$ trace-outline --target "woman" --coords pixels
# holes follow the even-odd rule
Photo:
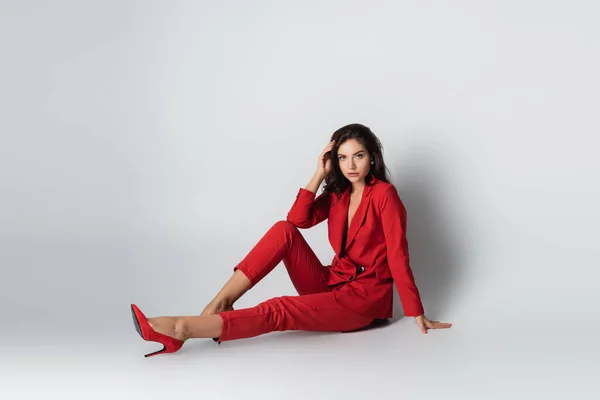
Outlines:
[[[428,329],[449,328],[451,324],[431,321],[426,317],[410,266],[406,230],[406,210],[395,188],[388,180],[380,142],[367,126],[352,123],[337,130],[319,157],[317,170],[307,186],[300,189],[286,219],[275,223],[240,263],[233,268],[234,274],[199,316],[146,318],[134,303],[131,307],[135,327],[144,340],[163,343],[163,349],[145,356],[175,352],[190,338],[212,338],[217,342],[252,337],[274,331],[297,330],[346,332],[366,327],[375,321],[392,317],[393,285],[395,281],[406,316],[413,316],[424,334]],[[272,298],[251,308],[234,310],[233,305],[244,293],[258,283],[282,260],[299,295]],[[322,265],[299,231],[316,225],[328,218],[328,236],[335,255],[330,265]],[[324,192],[315,198],[317,191],[324,179]]]

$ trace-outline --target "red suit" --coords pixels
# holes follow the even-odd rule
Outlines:
[[[223,326],[219,341],[247,338],[274,331],[295,330],[322,331],[350,331],[365,327],[376,319],[392,318],[393,284],[395,281],[406,317],[422,315],[424,311],[409,263],[408,243],[406,237],[406,211],[394,185],[374,178],[365,185],[360,203],[351,221],[347,238],[343,238],[346,232],[350,195],[350,186],[338,200],[336,194],[323,192],[315,199],[315,194],[301,187],[287,216],[287,220],[275,223],[234,270],[240,269],[250,280],[252,287],[282,261],[299,295],[272,298],[251,308],[221,312]],[[323,266],[297,228],[306,229],[318,224],[328,218],[328,236],[335,255],[330,265]]]

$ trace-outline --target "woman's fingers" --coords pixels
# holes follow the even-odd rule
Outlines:
[[[444,329],[449,328],[453,325],[450,323],[444,323],[437,321],[429,321],[431,322],[429,328],[436,329]]]
[[[420,317],[416,317],[417,319],[417,323],[424,334],[428,333],[429,328],[430,329],[445,329],[449,328],[453,325],[450,323],[441,322],[436,320],[430,320],[423,316]]]
[[[324,149],[320,155],[319,158],[318,166],[319,170],[323,170],[328,173],[329,169],[330,168],[326,168],[331,164],[330,156],[326,158],[326,153],[328,153],[332,148],[335,142],[336,141],[331,141]]]
[[[330,144],[326,146],[324,150],[322,152],[320,156],[320,159],[323,160],[326,153],[331,150],[331,149],[333,145],[330,142]]]

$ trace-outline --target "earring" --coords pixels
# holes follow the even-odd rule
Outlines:
[[[374,164],[374,160],[371,160],[371,164]]]

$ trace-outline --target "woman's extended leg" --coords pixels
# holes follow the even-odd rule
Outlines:
[[[248,290],[254,286],[282,261],[297,292],[302,295],[329,291],[326,281],[326,275],[330,271],[323,266],[296,226],[287,221],[282,220],[275,223],[265,234],[241,262],[233,268],[234,274],[202,312],[201,316],[207,316],[231,309],[232,305]]]
[[[147,318],[153,330],[180,340],[185,340],[193,338],[208,338],[219,337],[219,342],[253,337],[275,331],[299,330],[312,331],[328,331],[335,332],[350,331],[362,328],[370,324],[372,319],[345,308],[338,303],[338,296],[346,296],[349,292],[336,291],[299,296],[283,296],[270,299],[251,308],[222,312],[215,315]]]
[[[252,337],[275,331],[283,331],[294,330],[343,332],[356,330],[368,326],[374,320],[342,306],[343,300],[340,304],[340,299],[346,296],[355,296],[352,290],[336,290],[332,291],[298,296],[281,296],[270,299],[250,308],[221,312],[217,314],[223,319],[222,330],[218,338],[219,342]],[[185,326],[186,330],[193,335],[194,326]]]
[[[179,340],[184,341],[193,337],[198,338],[211,338],[219,336],[222,329],[222,318],[218,315],[210,315],[208,316],[164,316],[151,318],[147,318],[148,323],[155,331]]]

